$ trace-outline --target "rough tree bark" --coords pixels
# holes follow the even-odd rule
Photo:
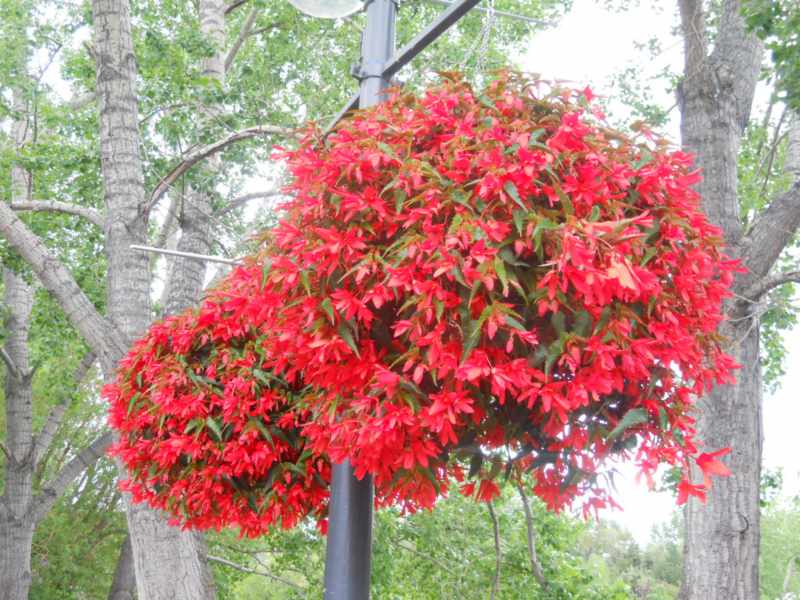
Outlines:
[[[759,41],[745,29],[738,0],[723,0],[712,50],[708,49],[710,24],[701,0],[679,0],[685,53],[684,75],[678,91],[683,147],[696,156],[696,165],[703,169],[703,181],[696,187],[703,197],[704,207],[711,220],[723,229],[730,253],[741,258],[749,273],[736,279],[735,297],[728,305],[729,320],[722,329],[729,342],[728,350],[741,365],[736,384],[717,388],[699,403],[698,430],[707,450],[729,447],[733,450],[726,461],[733,475],[715,480],[705,505],[691,499],[685,509],[684,578],[681,591],[682,600],[757,600],[759,596],[759,494],[762,447],[762,385],[759,349],[758,299],[752,292],[756,283],[763,282],[800,223],[800,195],[797,184],[787,193],[775,199],[750,230],[745,232],[741,221],[737,188],[737,161],[741,138],[748,121],[763,52]]]
[[[178,218],[181,234],[177,248],[182,251],[199,254],[209,254],[211,239],[213,185],[209,183],[204,189],[190,187],[182,200]],[[203,287],[206,270],[206,263],[199,260],[175,257],[170,262],[165,309],[166,314],[174,314],[197,302]],[[225,19],[224,15],[225,3],[221,0],[201,0],[199,4],[200,31],[214,48],[214,53],[202,61],[203,76],[221,86],[225,80]],[[208,123],[219,117],[223,111],[217,105],[203,105],[203,122]],[[213,175],[221,166],[220,155],[214,155],[206,162],[205,171],[208,175],[207,180],[213,182]]]
[[[100,125],[101,163],[106,211],[106,251],[108,259],[108,303],[110,320],[120,331],[126,346],[145,331],[151,320],[149,259],[145,254],[130,251],[130,244],[146,244],[149,209],[145,193],[140,151],[140,136],[138,128],[138,101],[136,93],[136,66],[132,40],[129,0],[92,0],[95,30],[96,84]],[[214,596],[212,581],[197,536],[168,525],[165,516],[144,506],[129,503],[127,514],[139,600],[203,600]],[[106,370],[106,377],[113,376],[113,370]]]
[[[3,494],[0,498],[0,600],[17,600],[27,598],[31,580],[31,548],[35,524],[31,515],[32,485],[34,471],[32,417],[32,391],[28,344],[29,321],[34,295],[33,289],[19,276],[9,269],[4,269],[5,338],[2,358],[6,363],[5,389],[6,435],[3,451],[5,455],[5,477]]]
[[[135,600],[136,581],[132,547],[131,542],[130,535],[126,535],[121,548],[120,553],[115,570],[114,576],[107,600]]]

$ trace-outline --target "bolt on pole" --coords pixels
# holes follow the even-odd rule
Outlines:
[[[352,466],[347,461],[333,466],[325,572],[324,600],[368,600],[370,580],[373,504],[374,491],[371,477],[367,474],[360,480],[356,479]],[[384,66],[393,54],[395,43],[396,0],[367,0],[367,22],[362,41],[362,50],[359,76],[361,80],[359,107],[370,106],[381,102],[381,93],[388,85],[388,81],[383,75]]]

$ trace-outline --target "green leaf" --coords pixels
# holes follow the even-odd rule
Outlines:
[[[394,191],[395,201],[395,213],[401,213],[405,202],[408,196],[404,190],[398,190],[400,189]]]
[[[356,343],[354,339],[353,334],[349,326],[345,321],[341,321],[338,328],[338,334],[353,351],[356,356],[360,358],[360,354]]]
[[[653,247],[649,247],[645,253],[639,266],[644,266],[657,254],[657,249]]]
[[[507,264],[514,266],[519,266],[523,267],[527,266],[527,263],[521,261],[517,259],[517,258],[509,247],[505,247],[499,251],[499,255],[503,260]]]
[[[334,309],[331,299],[327,296],[320,304],[321,307],[325,312],[328,316],[331,324],[335,324]]]
[[[260,285],[260,289],[263,290],[267,280],[269,274],[271,270],[272,263],[270,259],[265,259],[264,263],[262,267],[262,276]]]
[[[222,434],[221,429],[218,423],[213,418],[209,416],[206,420],[207,426],[211,429],[218,441],[222,441]]]
[[[497,108],[495,104],[488,98],[484,95],[483,94],[479,94],[478,96],[477,94],[477,99],[485,106],[491,109],[495,109]]]
[[[647,411],[643,408],[639,407],[628,411],[619,422],[615,428],[609,434],[608,439],[614,439],[631,427],[647,422],[649,418]]]
[[[519,235],[522,235],[524,227],[524,219],[526,215],[525,211],[514,210],[512,215],[516,230]]]
[[[559,335],[565,332],[566,328],[566,318],[563,312],[555,312],[551,317],[551,323]]]
[[[138,400],[141,396],[141,392],[136,392],[131,398],[129,402],[127,413],[128,417],[131,414],[134,407]]]
[[[592,319],[591,315],[585,310],[581,310],[576,313],[574,321],[573,332],[582,337],[587,337],[591,331]]]
[[[519,195],[518,191],[515,184],[511,181],[506,181],[503,188],[521,209],[527,210]]]
[[[387,144],[379,141],[377,144],[378,148],[385,154],[394,159],[399,159],[393,148]]]
[[[553,181],[553,187],[557,194],[564,208],[566,214],[570,215],[574,214],[574,208],[571,200],[568,195],[564,192],[559,184]]]
[[[307,295],[311,295],[311,290],[308,272],[305,270],[300,270],[300,276],[301,282],[305,290]]]
[[[508,278],[504,262],[498,254],[494,260],[494,265],[495,271],[499,278],[502,284],[504,292],[508,287]]]
[[[638,170],[653,161],[653,155],[648,149],[643,149],[641,158],[631,165],[634,170]]]
[[[669,421],[668,416],[665,409],[662,406],[659,410],[659,418],[661,429],[665,431],[669,431]]]
[[[523,324],[511,316],[510,315],[506,315],[505,319],[508,325],[512,326],[511,327],[520,331],[526,332],[527,330]]]
[[[483,463],[484,459],[483,454],[479,452],[473,455],[470,461],[470,465],[468,474],[468,478],[473,478],[479,473]]]
[[[546,132],[547,131],[543,128],[538,128],[530,133],[530,140],[531,142],[538,141]]]
[[[252,424],[271,445],[273,443],[272,436],[268,429],[260,419],[256,418],[250,418],[248,422]]]
[[[183,432],[184,434],[188,434],[195,429],[199,429],[201,425],[202,425],[206,422],[202,419],[195,418],[190,420],[186,425]]]

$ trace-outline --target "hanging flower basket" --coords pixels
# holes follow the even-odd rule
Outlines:
[[[604,465],[609,457],[634,461],[648,479],[662,463],[685,469],[695,461],[706,474],[724,474],[718,453],[699,454],[692,415],[693,401],[714,383],[731,382],[734,365],[717,330],[737,264],[722,253],[722,233],[701,213],[690,158],[642,130],[635,139],[608,128],[592,105],[592,92],[567,90],[507,72],[478,94],[457,78],[448,78],[420,96],[397,91],[380,106],[355,113],[326,138],[312,127],[297,149],[281,151],[293,179],[285,191],[291,197],[276,228],[265,233],[261,250],[208,295],[202,306],[154,326],[122,362],[116,382],[104,390],[120,440],[113,450],[130,469],[125,488],[192,528],[239,526],[244,534],[259,535],[277,523],[289,528],[309,514],[325,525],[331,462],[350,460],[358,476],[373,475],[378,505],[428,509],[452,489],[490,501],[504,480],[520,481],[556,511],[578,499],[587,511],[613,505]],[[679,500],[706,490],[683,479]]]

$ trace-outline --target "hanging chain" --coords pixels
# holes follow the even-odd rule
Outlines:
[[[491,34],[496,19],[495,0],[489,0],[482,23],[481,30],[475,42],[464,57],[461,64],[462,72],[470,59],[474,54],[476,61],[476,69],[479,74],[486,69],[486,62]]]

